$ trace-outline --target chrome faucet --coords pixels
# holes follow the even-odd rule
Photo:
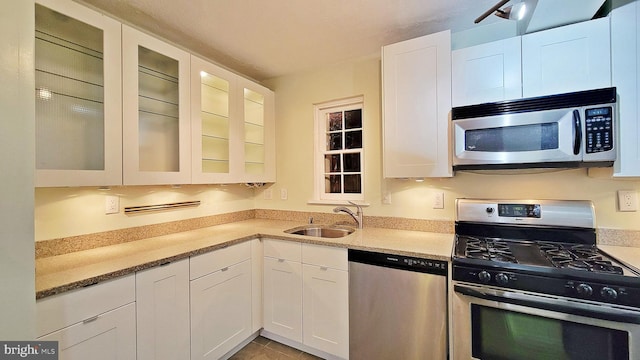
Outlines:
[[[346,207],[342,206],[337,207],[332,210],[336,213],[340,212],[344,212],[351,216],[356,222],[359,229],[363,229],[363,214],[362,207],[350,201],[349,200],[349,204],[355,206],[357,210],[355,214],[353,211]]]

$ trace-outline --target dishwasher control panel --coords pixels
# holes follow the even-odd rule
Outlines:
[[[389,254],[365,251],[357,250],[349,250],[349,262],[357,262],[386,267],[410,271],[420,272],[446,276],[448,271],[448,262],[446,261],[424,258],[419,258],[393,254]]]

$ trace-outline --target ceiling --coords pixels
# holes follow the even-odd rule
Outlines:
[[[259,81],[306,70],[350,59],[378,54],[381,46],[448,29],[459,31],[472,28],[474,19],[495,4],[498,0],[187,0],[76,0],[108,13],[126,22],[148,31],[212,60],[217,63]],[[508,21],[492,16],[480,23],[485,24],[497,21]]]

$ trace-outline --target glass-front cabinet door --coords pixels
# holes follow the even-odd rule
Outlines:
[[[36,176],[36,187],[108,185],[122,185],[122,137],[121,28],[119,22],[70,1],[37,0],[35,7],[35,22]]]
[[[191,147],[189,95],[189,81],[190,55],[184,51],[127,26],[123,25],[123,146],[124,169],[123,180],[125,185],[180,184],[191,184]]]
[[[242,112],[242,138],[244,143],[243,154],[243,174],[241,178],[243,182],[275,182],[275,134],[274,111],[274,94],[271,90],[245,79],[239,78],[243,101],[241,108]]]
[[[238,133],[240,129],[239,118],[237,80],[238,76],[217,66],[199,58],[192,56],[191,61],[191,91],[192,171],[192,183],[231,183],[236,180],[240,171],[241,154],[237,149],[242,145]]]

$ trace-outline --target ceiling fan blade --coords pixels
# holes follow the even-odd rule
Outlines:
[[[480,16],[476,19],[474,21],[476,24],[483,20],[511,0],[502,0],[499,2]]]

